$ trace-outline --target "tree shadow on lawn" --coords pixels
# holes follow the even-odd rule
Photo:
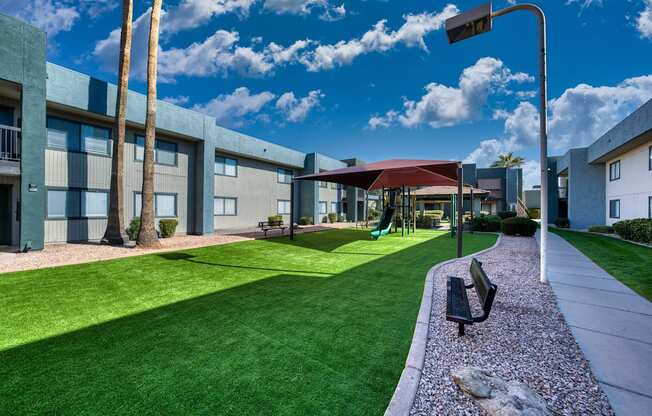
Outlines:
[[[182,301],[0,352],[0,414],[44,413],[49,414],[252,414],[289,415],[378,414],[384,411],[400,375],[411,339],[426,272],[434,264],[454,255],[455,248],[445,236],[440,236],[356,267],[326,279],[306,275],[282,273],[235,287]],[[478,238],[475,243],[466,245],[469,252],[481,249]],[[194,260],[179,255],[175,260]]]

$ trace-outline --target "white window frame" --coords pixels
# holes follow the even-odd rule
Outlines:
[[[238,160],[233,158],[223,156],[219,156],[215,155],[215,175],[222,176],[234,177],[238,177],[238,169],[239,165]],[[234,174],[227,174],[227,166],[231,166],[233,166],[234,170]],[[221,173],[218,169],[218,163],[223,167]],[[227,160],[234,163],[231,165],[227,165]],[[218,162],[218,159],[222,159],[222,162]]]
[[[233,197],[215,196],[214,199],[214,216],[237,216],[238,214],[238,199],[237,197]],[[227,214],[226,211],[226,200],[233,200],[234,202],[234,213],[232,214]],[[222,213],[218,213],[216,209],[215,208],[215,202],[220,199],[223,200],[222,207]]]
[[[292,201],[288,200],[279,199],[278,201],[277,199],[277,214],[282,215],[290,215],[291,207],[291,202]]]

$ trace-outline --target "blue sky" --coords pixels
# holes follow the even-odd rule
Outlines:
[[[485,166],[499,154],[510,150],[527,158],[525,173],[527,184],[535,184],[538,154],[536,20],[529,13],[519,12],[495,19],[493,32],[450,46],[442,29],[445,17],[480,4],[484,1],[310,0],[164,0],[159,71],[159,97],[216,116],[221,125],[306,152],[316,151],[338,158],[358,157],[370,161],[397,157],[466,160]],[[652,96],[652,0],[548,0],[539,2],[548,17],[550,155],[590,143]],[[64,0],[0,1],[0,12],[17,16],[45,29],[49,34],[48,60],[114,82],[115,78],[121,2],[103,0],[79,2]],[[149,2],[136,2],[135,8],[133,69],[129,88],[143,92]],[[494,9],[505,7],[512,1],[494,1]]]

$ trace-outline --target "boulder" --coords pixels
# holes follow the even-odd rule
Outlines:
[[[481,368],[471,367],[460,367],[451,372],[452,379],[462,390],[473,398],[475,402],[490,415],[495,416],[547,416],[552,414],[542,397],[525,384],[515,381],[506,381]]]

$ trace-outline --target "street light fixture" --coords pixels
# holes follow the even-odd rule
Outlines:
[[[548,190],[547,159],[547,67],[546,44],[546,18],[541,8],[533,4],[519,4],[492,12],[492,6],[490,2],[447,19],[445,26],[449,42],[454,43],[490,31],[492,27],[492,19],[519,10],[529,11],[537,17],[539,29],[539,52],[540,112],[539,116],[540,126],[540,166],[541,188],[541,215],[540,282],[547,283],[547,268],[546,264],[548,228],[548,201],[547,194]]]

